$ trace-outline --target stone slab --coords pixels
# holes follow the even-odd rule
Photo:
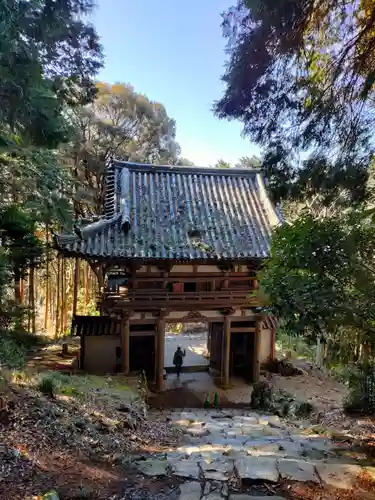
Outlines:
[[[230,447],[237,449],[243,448],[244,443],[246,442],[246,438],[242,436],[241,436],[237,438],[230,437],[226,438],[223,434],[218,436],[210,436],[210,437],[206,439],[208,445],[209,444],[214,445],[225,448]]]
[[[148,459],[138,463],[138,468],[140,472],[147,476],[153,477],[166,475],[166,470],[168,466],[167,460],[153,459]]]
[[[223,452],[217,451],[204,451],[200,453],[195,455],[193,454],[189,457],[193,458],[197,457],[197,461],[198,459],[202,458],[204,462],[208,463],[208,464],[221,459],[223,456]]]
[[[197,461],[188,459],[186,459],[175,463],[173,466],[172,471],[174,475],[181,477],[198,479],[200,473]]]
[[[335,488],[347,489],[351,489],[355,484],[359,475],[361,474],[362,470],[360,466],[352,464],[341,464],[337,463],[333,464],[316,464],[316,469],[319,476],[322,481],[325,485],[331,486]]]
[[[282,424],[279,416],[275,415],[261,415],[258,420],[260,424],[264,424],[267,425],[267,424],[273,427],[282,428],[284,427],[284,424]]]
[[[257,414],[252,416],[234,416],[233,419],[234,422],[238,422],[245,425],[249,425],[253,424],[255,425],[259,423]]]
[[[314,464],[301,460],[294,460],[282,459],[277,462],[277,467],[282,478],[294,481],[320,483],[319,479],[316,474]]]
[[[199,500],[201,497],[202,491],[201,484],[198,482],[186,482],[188,483],[181,484],[180,487],[180,493],[179,500]]]
[[[279,455],[280,451],[278,443],[267,442],[258,444],[255,440],[254,442],[246,444],[245,449],[248,454],[254,456],[260,456]]]
[[[233,471],[234,465],[233,460],[227,459],[229,460],[221,459],[220,460],[216,460],[210,463],[204,461],[200,461],[199,464],[202,470],[203,475],[206,480],[223,481],[221,482],[228,481],[228,480]]]
[[[171,465],[177,462],[188,458],[188,453],[184,452],[174,451],[170,451],[172,452],[167,452],[167,460]]]
[[[210,433],[208,429],[202,426],[195,426],[193,427],[183,428],[184,433],[188,434],[193,437],[201,437],[209,435]]]
[[[296,458],[301,457],[304,452],[304,448],[303,447],[300,443],[291,441],[286,439],[277,441],[279,448],[279,452],[281,456],[290,457]]]
[[[223,499],[222,495],[218,492],[212,492],[202,498],[202,500],[223,500]]]
[[[279,474],[276,467],[276,459],[272,458],[264,457],[256,457],[248,456],[250,457],[235,459],[235,467],[237,471],[238,475],[241,479],[262,480],[273,482],[277,482],[278,480]]]

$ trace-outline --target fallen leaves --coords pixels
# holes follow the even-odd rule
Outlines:
[[[24,491],[28,493],[29,498],[57,485],[75,490],[85,481],[89,487],[92,483],[103,492],[96,492],[92,498],[106,498],[118,491],[123,483],[125,474],[120,474],[117,467],[129,467],[129,457],[142,453],[147,455],[153,451],[160,451],[172,445],[178,445],[179,433],[164,420],[148,420],[144,418],[144,410],[140,401],[127,408],[115,397],[111,404],[104,403],[100,391],[84,400],[57,396],[53,401],[33,389],[16,387],[10,392],[9,399],[12,403],[12,409],[10,417],[0,431],[5,444],[0,448],[0,496],[2,500],[8,499],[27,498],[19,492]],[[123,458],[114,461],[109,458],[116,455]]]

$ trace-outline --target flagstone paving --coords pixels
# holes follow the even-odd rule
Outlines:
[[[317,435],[306,436],[298,433],[277,416],[269,416],[243,410],[222,411],[218,410],[199,410],[188,412],[171,412],[167,418],[184,433],[183,445],[160,456],[139,462],[138,466],[143,474],[151,476],[173,475],[186,482],[180,486],[180,500],[220,500],[224,499],[241,500],[267,498],[281,499],[274,496],[257,497],[231,492],[231,485],[234,481],[237,485],[259,483],[276,484],[281,479],[319,484],[347,489],[351,488],[365,465],[354,459],[348,444],[334,443],[331,439]]]

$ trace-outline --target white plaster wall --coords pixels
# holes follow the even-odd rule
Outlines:
[[[272,331],[268,329],[263,329],[261,332],[260,353],[260,363],[262,363],[267,362],[271,355],[271,345]]]
[[[193,265],[174,265],[171,270],[170,272],[173,273],[189,273],[193,272]]]
[[[203,265],[199,265],[197,268],[198,272],[205,273],[217,273],[222,271],[216,266],[204,265]]]
[[[140,269],[136,271],[136,275],[139,273],[146,273],[150,271],[152,273],[159,273],[162,271],[155,266],[150,266],[150,269],[148,269],[148,266],[141,266],[141,268]]]
[[[84,353],[84,370],[90,373],[98,373],[102,374],[106,373],[110,373],[114,371],[116,363],[116,347],[121,347],[121,338],[117,336],[101,335],[103,336],[86,336],[84,339],[85,344]]]

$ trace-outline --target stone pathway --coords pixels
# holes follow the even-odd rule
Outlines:
[[[234,492],[245,491],[248,485],[262,484],[276,485],[280,479],[313,483],[347,489],[353,486],[359,474],[365,470],[375,478],[375,469],[361,464],[357,457],[353,457],[347,445],[334,443],[330,439],[317,435],[310,436],[299,434],[276,416],[268,416],[241,410],[199,410],[192,412],[173,412],[168,415],[169,421],[184,432],[184,444],[176,449],[172,449],[163,454],[136,463],[142,474],[150,476],[172,475],[184,481],[180,488],[180,500],[220,500],[224,499],[239,500],[270,498],[269,494],[262,497]],[[273,496],[276,500],[281,498]]]

